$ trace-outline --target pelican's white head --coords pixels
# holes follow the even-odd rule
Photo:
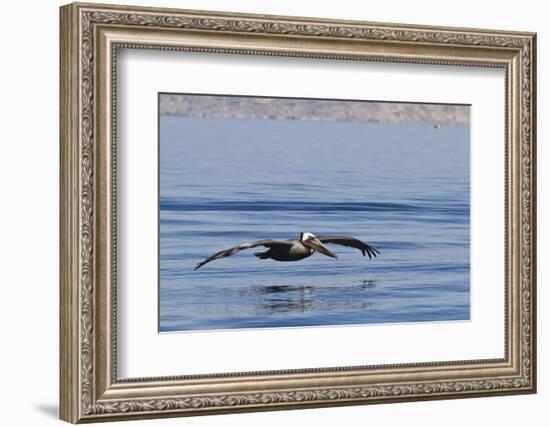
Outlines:
[[[337,258],[336,254],[329,250],[313,233],[307,232],[303,232],[300,236],[300,240],[303,245],[311,250],[320,252],[325,255],[333,258]]]
[[[300,241],[303,242],[312,239],[316,238],[316,237],[313,233],[307,232],[302,232],[300,236]]]

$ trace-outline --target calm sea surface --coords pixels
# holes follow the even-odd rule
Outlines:
[[[449,126],[437,129],[430,124],[395,124],[239,119],[188,118],[163,115],[160,119],[160,332],[243,328],[466,320],[470,318],[469,253],[470,238],[469,165],[469,126]],[[281,239],[297,238],[303,230],[319,235],[338,234],[354,236],[374,246],[382,252],[378,258],[370,260],[355,249],[336,245],[329,245],[339,256],[338,261],[319,254],[298,262],[280,262],[256,259],[252,253],[265,248],[246,250],[193,271],[195,264],[214,253],[248,241],[266,238]]]

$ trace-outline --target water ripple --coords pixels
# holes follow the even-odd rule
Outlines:
[[[175,211],[179,212],[190,211],[236,211],[240,212],[253,211],[279,211],[292,212],[296,211],[323,212],[327,211],[334,212],[358,211],[373,212],[379,211],[384,213],[401,212],[439,212],[469,214],[469,204],[448,202],[444,204],[416,203],[418,204],[387,202],[296,202],[250,201],[235,201],[227,200],[195,201],[187,199],[161,198],[160,209],[164,212]]]

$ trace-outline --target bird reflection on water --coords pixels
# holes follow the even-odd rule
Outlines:
[[[266,315],[300,313],[322,312],[354,310],[360,310],[370,308],[374,303],[367,299],[368,295],[364,295],[365,300],[359,299],[350,300],[346,299],[339,300],[326,297],[334,292],[351,293],[363,292],[375,287],[375,280],[368,280],[364,279],[356,282],[349,286],[326,285],[318,286],[312,284],[298,285],[259,285],[240,290],[241,296],[252,293],[258,296],[254,311],[259,315]]]

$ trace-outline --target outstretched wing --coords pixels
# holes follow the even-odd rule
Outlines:
[[[278,245],[292,245],[292,243],[288,241],[280,241],[268,239],[264,239],[250,242],[242,244],[238,246],[221,251],[215,254],[203,261],[199,263],[195,266],[194,271],[206,264],[217,259],[230,256],[242,250],[247,249],[253,248],[259,246],[271,247]]]
[[[356,248],[361,250],[363,256],[368,255],[369,258],[375,257],[381,253],[375,248],[359,240],[352,237],[346,236],[316,236],[323,243],[331,243]]]

